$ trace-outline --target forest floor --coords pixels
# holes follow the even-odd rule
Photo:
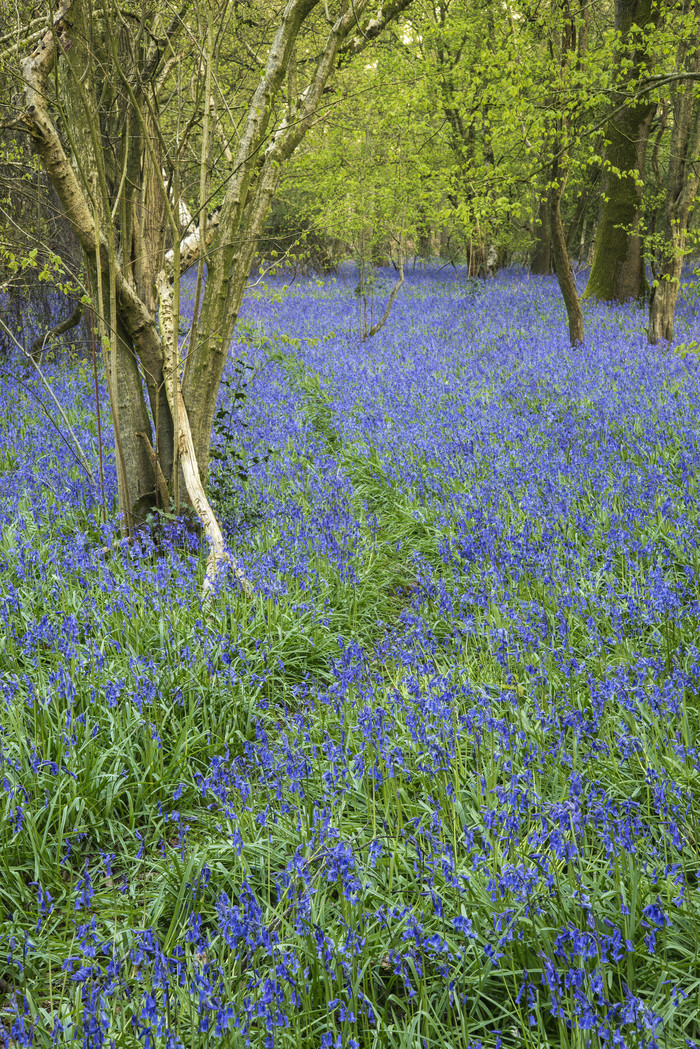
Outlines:
[[[210,488],[230,546],[254,587],[250,598],[228,577],[207,610],[199,600],[205,553],[195,532],[163,515],[134,546],[114,546],[114,464],[106,448],[106,525],[99,486],[91,486],[36,400],[42,389],[0,362],[0,1038],[10,1046],[231,1047],[450,1049],[700,1046],[700,510],[700,361],[700,297],[688,288],[678,309],[678,345],[649,348],[639,309],[586,306],[586,347],[571,350],[555,281],[509,271],[484,284],[446,270],[409,274],[386,327],[372,340],[361,340],[363,309],[352,277],[272,283],[250,290],[222,396]],[[63,355],[46,371],[98,475],[92,363]],[[391,278],[369,306],[379,312]]]

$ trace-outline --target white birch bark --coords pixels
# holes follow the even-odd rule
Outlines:
[[[252,590],[242,569],[226,550],[220,525],[209,503],[201,479],[196,457],[188,415],[180,385],[180,370],[173,325],[173,288],[166,273],[163,269],[157,278],[161,334],[166,353],[163,371],[168,398],[173,416],[177,421],[176,439],[178,447],[178,456],[188,495],[209,543],[206,572],[202,590],[203,599],[210,599],[218,573],[222,567],[229,565],[245,593],[250,596]]]

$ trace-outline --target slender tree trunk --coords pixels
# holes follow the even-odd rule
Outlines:
[[[418,211],[419,217],[417,254],[419,258],[426,260],[431,257],[431,231],[425,208],[419,204]]]
[[[567,311],[570,339],[572,346],[584,344],[584,328],[582,311],[569,258],[561,215],[561,199],[564,185],[560,177],[555,177],[554,184],[550,189],[549,206],[549,215],[552,237],[552,249],[557,277]]]
[[[583,345],[584,340],[584,328],[582,311],[567,248],[567,242],[561,214],[561,201],[568,173],[569,157],[568,153],[569,121],[568,110],[560,108],[553,125],[551,144],[552,148],[551,177],[549,185],[549,220],[555,269],[567,312],[571,346]],[[567,74],[572,63],[578,64],[585,53],[590,12],[585,0],[579,0],[578,13],[573,10],[569,0],[561,0],[562,25],[558,75],[562,78]]]
[[[547,275],[552,273],[552,245],[550,233],[549,210],[548,201],[546,197],[540,201],[538,218],[536,222],[537,240],[530,266],[530,272],[535,275]]]
[[[246,239],[231,237],[232,247],[225,246],[210,255],[208,262],[208,277],[202,307],[202,320],[195,345],[191,350],[192,362],[186,373],[183,391],[184,402],[192,418],[192,433],[196,457],[203,481],[207,478],[211,437],[219,386],[228,355],[228,349],[243,298],[260,231],[279,180],[280,166],[273,164],[260,174],[255,188],[245,187],[252,197],[248,202],[249,235]],[[235,225],[238,218],[235,209],[221,220],[224,226]],[[216,232],[225,245],[228,239],[226,228]]]
[[[600,176],[600,169],[596,167],[588,170],[586,184],[580,191],[573,217],[570,223],[567,235],[567,246],[570,257],[577,257],[581,255],[583,250],[583,243],[588,225],[588,216],[590,208],[590,203],[593,198],[598,196],[598,183]]]

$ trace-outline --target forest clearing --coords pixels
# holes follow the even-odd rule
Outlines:
[[[103,520],[101,497],[33,395],[46,395],[36,375],[18,384],[4,370],[0,409],[1,805],[2,1018],[7,1045],[284,1046],[688,1046],[699,1045],[700,915],[698,807],[698,497],[700,369],[689,334],[697,330],[700,300],[690,284],[678,304],[679,344],[649,347],[638,307],[586,306],[587,352],[571,350],[555,280],[512,270],[483,283],[435,266],[409,273],[389,323],[374,340],[364,340],[354,271],[326,280],[272,281],[249,291],[224,383],[211,493],[228,542],[253,589],[247,596],[232,572],[222,574],[208,606],[200,601],[205,545],[189,525],[158,514],[131,544],[119,539],[114,514]],[[92,365],[58,359],[45,373],[98,477]],[[115,454],[105,448],[105,494],[111,508],[116,497]]]

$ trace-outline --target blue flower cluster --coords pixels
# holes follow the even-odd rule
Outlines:
[[[512,271],[484,285],[431,270],[413,272],[378,338],[360,341],[352,276],[252,291],[234,356],[246,355],[250,368],[238,457],[250,458],[249,476],[220,508],[230,544],[256,591],[251,599],[225,578],[209,611],[198,602],[204,553],[186,526],[167,522],[125,547],[102,517],[101,499],[28,391],[0,376],[0,1046],[289,1047],[430,1049],[700,1047],[700,701],[700,512],[700,364],[687,346],[648,347],[637,309],[588,305],[586,348],[571,350],[554,281]],[[51,382],[82,444],[98,461],[90,367],[79,361],[48,366]],[[680,339],[697,335],[700,304],[688,293],[678,307]],[[107,487],[114,494],[114,466],[108,457]]]

